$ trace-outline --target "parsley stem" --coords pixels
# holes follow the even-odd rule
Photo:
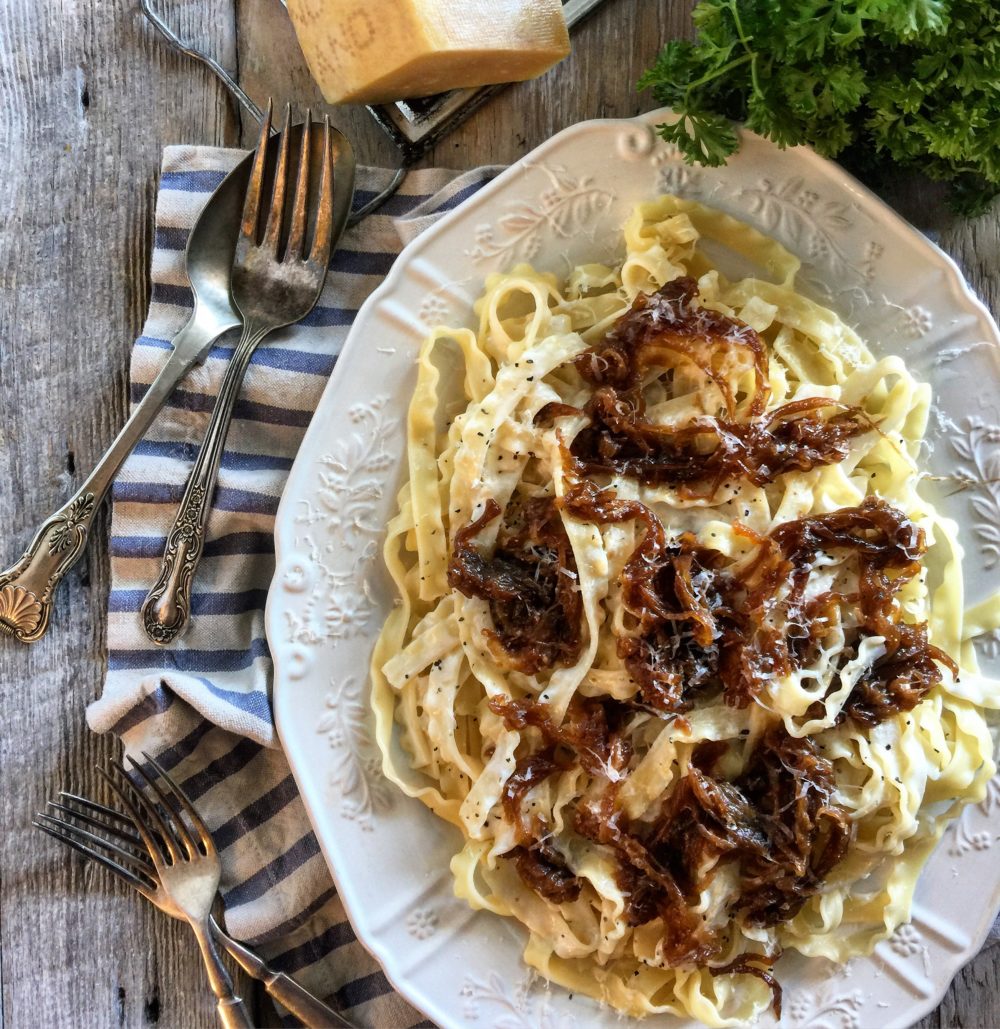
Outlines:
[[[727,73],[731,70],[755,59],[756,54],[748,53],[731,61],[720,67],[713,69],[698,79],[688,84],[687,89],[688,93],[693,90]]]
[[[749,39],[744,32],[738,10],[736,0],[729,0],[727,6],[731,13],[733,18],[735,28],[740,41],[745,49],[750,53]]]
[[[758,52],[752,49],[750,45],[750,39],[744,31],[740,17],[736,0],[729,0],[727,6],[732,16],[736,33],[746,53],[751,59],[751,80],[754,93],[759,97],[763,98],[763,92],[760,85],[758,74]]]

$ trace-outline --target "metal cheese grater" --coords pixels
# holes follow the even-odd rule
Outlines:
[[[505,84],[450,91],[429,97],[368,106],[367,111],[389,139],[399,155],[400,168],[392,183],[352,218],[352,223],[381,206],[399,187],[407,171],[426,151],[460,124],[489,99],[505,88]],[[264,118],[262,111],[223,67],[211,57],[185,44],[153,9],[150,0],[139,0],[145,16],[174,49],[205,64],[219,78],[241,106],[259,122]],[[562,0],[566,21],[571,30],[606,0]]]

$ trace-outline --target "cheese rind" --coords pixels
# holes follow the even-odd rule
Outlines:
[[[433,94],[450,89],[524,80],[541,74],[569,53],[569,39],[560,0],[288,0],[288,6],[303,53],[328,103],[371,103]]]

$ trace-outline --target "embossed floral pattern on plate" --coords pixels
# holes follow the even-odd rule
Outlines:
[[[385,474],[394,464],[387,447],[391,428],[385,417],[389,399],[383,395],[365,403],[352,404],[347,414],[353,429],[318,460],[316,490],[301,499],[293,522],[300,527],[298,546],[307,554],[310,573],[298,568],[292,592],[308,592],[306,603],[285,608],[288,641],[308,645],[356,634],[367,625],[375,609],[367,581],[377,553],[377,540],[383,528],[376,513],[385,487]],[[309,585],[302,588],[305,575]]]
[[[536,975],[528,974],[512,985],[495,973],[490,973],[484,980],[468,974],[464,980],[459,995],[464,999],[463,1012],[468,1022],[497,1029],[575,1029],[578,1023],[572,1014],[554,1012],[550,1004],[550,997]]]
[[[539,254],[545,233],[557,239],[567,239],[585,229],[599,213],[611,206],[612,192],[594,186],[592,177],[575,175],[562,167],[542,165],[542,169],[552,184],[534,201],[519,201],[500,217],[495,226],[484,224],[477,227],[475,234],[475,246],[466,252],[474,263],[500,258],[509,265],[519,260],[529,261]]]
[[[317,725],[317,732],[325,736],[334,754],[330,770],[330,783],[334,787],[339,802],[338,809],[341,817],[356,822],[364,831],[372,831],[374,815],[391,808],[397,792],[381,773],[380,756],[371,734],[369,707],[361,698],[361,680],[355,675],[340,681],[333,681],[325,702],[325,709]]]
[[[573,264],[613,258],[624,219],[633,205],[669,189],[721,208],[775,235],[805,262],[804,274],[873,344],[904,356],[935,389],[930,472],[941,480],[944,511],[961,525],[971,600],[985,596],[1000,564],[1000,337],[950,261],[834,166],[803,150],[780,151],[749,135],[738,157],[721,169],[688,168],[651,129],[669,115],[655,112],[638,120],[589,123],[571,128],[516,165],[419,239],[397,260],[385,283],[358,317],[293,470],[276,522],[277,574],[268,615],[268,635],[276,665],[275,704],[283,744],[354,924],[397,987],[443,1029],[494,1026],[504,1029],[619,1029],[617,1014],[526,977],[521,955],[524,939],[507,922],[484,913],[472,916],[473,929],[455,928],[458,920],[436,921],[435,913],[455,904],[446,870],[456,845],[450,827],[383,781],[372,739],[365,670],[389,598],[379,572],[378,550],[402,468],[402,432],[415,352],[430,321],[469,317],[434,293],[434,283],[465,282],[524,260],[560,276]],[[784,1026],[814,1029],[907,1026],[929,1011],[979,943],[1000,900],[1000,864],[995,860],[1000,787],[995,780],[982,804],[967,808],[930,860],[918,886],[919,918],[878,947],[876,954],[832,973],[828,962],[795,959],[781,979],[786,990]],[[1000,663],[999,634],[978,640],[980,657]],[[413,318],[389,317],[389,306]],[[407,271],[419,259],[421,275]]]

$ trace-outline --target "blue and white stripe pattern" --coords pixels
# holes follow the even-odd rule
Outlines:
[[[421,1025],[421,1017],[392,991],[384,975],[351,932],[275,734],[269,698],[272,667],[264,632],[264,603],[274,567],[273,523],[283,486],[300,442],[358,308],[386,274],[403,243],[482,186],[497,169],[459,173],[440,169],[411,172],[396,198],[345,235],[334,257],[321,301],[304,323],[272,335],[253,357],[231,426],[193,600],[193,621],[183,640],[166,649],[153,648],[142,629],[137,612],[157,573],[166,535],[209,420],[236,334],[223,338],[205,362],[188,375],[125,465],[114,487],[111,547],[112,587],[109,602],[109,666],[103,694],[87,711],[91,729],[119,734],[130,753],[149,752],[180,780],[207,820],[224,860],[222,891],[230,933],[256,946],[273,964],[341,1007],[354,1024],[382,1028]],[[140,398],[166,359],[172,338],[185,322],[193,305],[183,259],[187,236],[204,202],[242,153],[209,148],[171,147],[165,151],[157,206],[150,312],[131,359],[132,402]],[[360,168],[356,204],[361,205],[389,180],[389,171]]]

